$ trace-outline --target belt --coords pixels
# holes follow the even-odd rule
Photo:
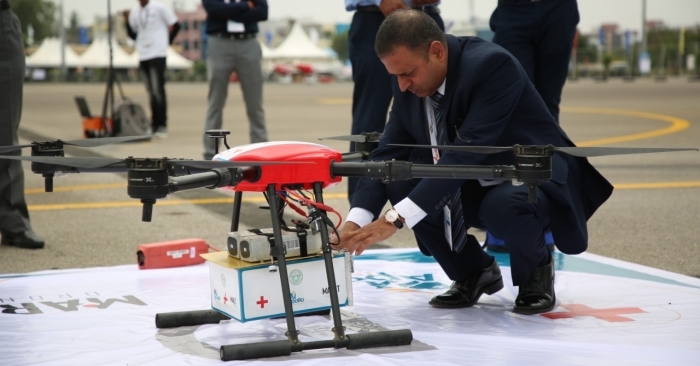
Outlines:
[[[11,2],[7,1],[0,0],[0,11],[2,11],[7,10],[11,8],[10,3]]]
[[[211,33],[210,36],[220,38],[234,40],[242,40],[254,38],[257,36],[257,33]]]
[[[425,5],[423,6],[413,6],[412,9],[425,12],[427,14],[440,14],[440,11],[437,5]],[[356,11],[363,12],[381,12],[380,8],[377,6],[357,6]]]

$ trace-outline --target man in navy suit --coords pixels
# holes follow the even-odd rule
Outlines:
[[[446,293],[433,298],[429,303],[435,307],[454,308],[473,306],[482,294],[493,294],[503,287],[500,270],[494,258],[484,252],[473,235],[463,235],[445,228],[462,220],[465,227],[485,229],[504,239],[510,252],[513,285],[520,287],[513,311],[524,314],[536,314],[552,310],[555,305],[553,260],[544,240],[545,230],[550,227],[562,253],[579,254],[587,248],[587,221],[595,211],[612,193],[612,186],[585,159],[566,155],[554,155],[552,179],[540,185],[537,203],[528,203],[528,186],[481,180],[436,179],[418,179],[392,182],[386,185],[378,180],[362,179],[358,185],[338,246],[358,255],[370,245],[388,238],[404,225],[412,228],[423,253],[433,256],[454,283]],[[400,10],[387,17],[377,33],[375,51],[392,76],[394,102],[385,132],[371,157],[373,161],[406,160],[422,164],[453,165],[514,165],[513,153],[487,155],[396,146],[391,144],[435,145],[441,139],[454,146],[488,146],[535,145],[574,146],[549,111],[518,61],[500,46],[472,37],[459,38],[443,34],[431,18],[412,10]],[[388,198],[394,207],[382,215],[380,211]],[[460,217],[452,216],[459,210],[463,211]]]

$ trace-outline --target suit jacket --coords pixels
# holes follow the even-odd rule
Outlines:
[[[475,37],[455,37],[447,34],[448,52],[448,67],[443,107],[450,144],[460,146],[490,146],[535,145],[574,146],[548,110],[518,61],[502,47]],[[587,248],[587,221],[595,211],[612,193],[612,185],[585,159],[557,153],[553,159],[552,180],[540,185],[540,192],[545,192],[550,199],[550,227],[558,247],[563,252],[576,255]],[[378,147],[370,156],[373,161],[406,160],[424,164],[432,164],[431,149],[389,146],[387,144],[430,144],[424,100],[409,92],[401,92],[395,76],[392,81],[394,102],[386,128]],[[434,219],[439,218],[452,193],[461,188],[466,181],[457,179],[415,179],[415,186],[408,197]],[[351,207],[366,208],[377,217],[387,199],[386,187],[380,180],[360,179]],[[514,158],[511,152],[488,155],[445,150],[438,165],[514,165]],[[463,210],[478,210],[480,207],[469,207],[467,202]],[[463,188],[461,196],[468,197],[469,191]]]

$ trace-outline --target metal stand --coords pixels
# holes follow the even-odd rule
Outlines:
[[[274,240],[271,244],[271,255],[276,257],[283,297],[287,327],[287,340],[281,341],[258,342],[245,344],[225,345],[220,346],[220,357],[222,361],[242,360],[291,355],[294,352],[326,348],[342,348],[355,349],[379,347],[409,345],[413,339],[411,331],[407,329],[402,330],[362,333],[346,335],[342,322],[337,291],[329,291],[333,324],[333,339],[309,342],[300,342],[299,333],[296,327],[285,255],[286,251],[282,238],[281,202],[276,192],[275,185],[271,184],[266,188],[270,209]],[[213,310],[194,311],[156,314],[156,324],[157,328],[167,328],[217,323],[230,318]],[[329,289],[337,288],[334,273],[332,251],[330,246],[328,228],[323,220],[319,220],[320,224],[318,228],[323,243],[322,248]],[[238,230],[242,197],[242,192],[236,192],[234,200],[231,228],[232,232]],[[322,183],[313,183],[316,202],[323,203]],[[310,214],[324,216],[325,212],[312,208]]]

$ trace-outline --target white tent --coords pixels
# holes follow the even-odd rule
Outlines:
[[[192,68],[193,62],[187,59],[181,55],[171,47],[169,47],[167,56],[166,60],[166,64],[168,69],[188,69]]]
[[[303,30],[299,21],[297,21],[293,26],[287,38],[276,48],[270,52],[268,58],[276,59],[297,60],[311,61],[316,60],[332,60],[333,56],[330,55],[325,51],[313,43]]]
[[[85,52],[80,56],[81,65],[90,68],[107,68],[109,65],[109,46],[106,38],[99,38],[94,40]],[[133,58],[122,49],[115,40],[112,41],[113,61],[113,68],[138,68],[138,59]]]
[[[61,67],[61,41],[56,38],[45,38],[37,50],[28,57],[26,59],[26,67],[33,68],[56,68]],[[72,68],[81,66],[80,58],[68,45],[64,46],[65,52],[65,67]]]
[[[187,59],[181,55],[171,47],[169,47],[167,52],[166,61],[166,65],[168,69],[189,69],[193,67],[193,62]],[[138,52],[134,51],[129,57],[131,58],[134,63],[138,66],[139,62]]]

